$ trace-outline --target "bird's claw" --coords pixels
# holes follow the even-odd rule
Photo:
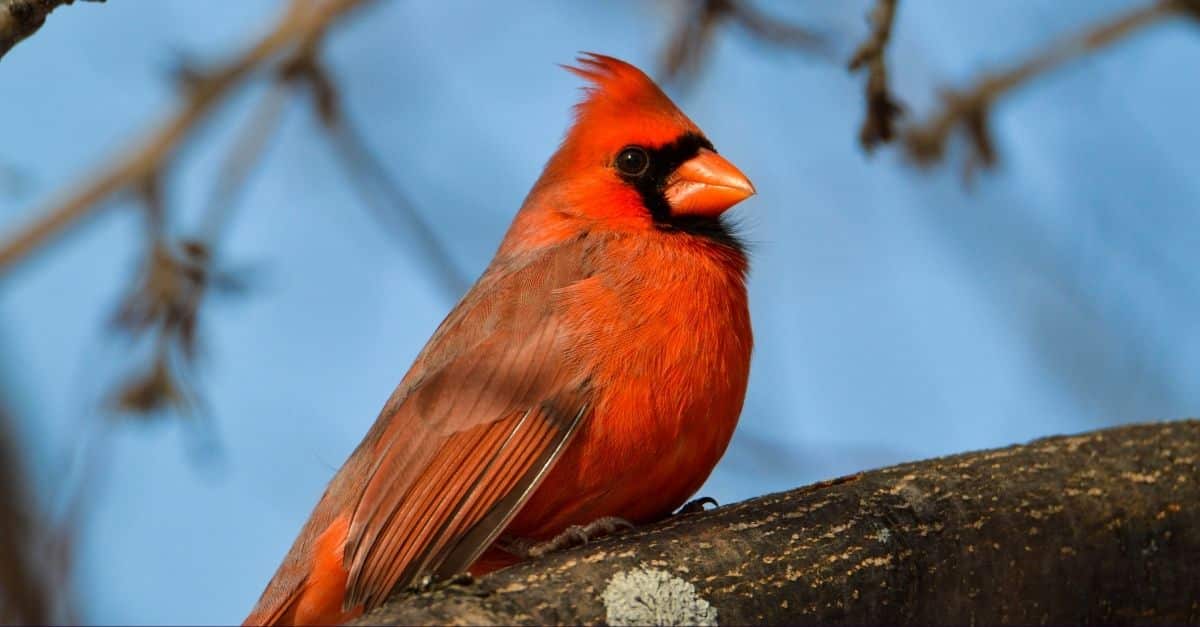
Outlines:
[[[439,580],[427,575],[417,580],[408,587],[409,591],[420,593],[424,593],[437,588],[446,588],[458,586],[465,586],[475,583],[475,578],[470,573],[465,572],[452,575],[445,579]]]
[[[509,541],[504,548],[524,558],[537,558],[550,553],[587,544],[590,540],[606,535],[610,535],[622,530],[634,530],[634,525],[628,521],[614,516],[606,516],[593,521],[585,525],[572,525],[556,536],[548,541],[532,544],[525,540]]]
[[[709,503],[715,507],[719,507],[718,501],[711,497],[700,497],[685,504],[675,515],[683,515],[697,513],[701,513],[705,511],[704,506]]]

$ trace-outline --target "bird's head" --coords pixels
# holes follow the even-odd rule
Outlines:
[[[578,58],[578,65],[565,68],[590,82],[585,99],[577,105],[575,121],[533,192],[550,196],[557,211],[571,213],[576,217],[639,228],[669,226],[676,222],[715,221],[726,210],[755,193],[753,185],[734,165],[719,155],[700,129],[641,70],[616,58],[591,53]]]

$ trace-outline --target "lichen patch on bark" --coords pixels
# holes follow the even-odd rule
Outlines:
[[[717,609],[698,595],[694,585],[666,571],[642,565],[634,569],[613,573],[602,596],[606,612],[606,623],[615,626],[638,625],[696,625],[717,626]]]

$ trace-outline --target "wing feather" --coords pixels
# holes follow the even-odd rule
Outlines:
[[[439,481],[431,477],[427,483],[421,481],[425,490],[439,491],[441,498],[437,507],[424,509],[420,513],[420,520],[414,524],[415,537],[404,543],[403,549],[382,561],[384,579],[399,579],[404,569],[414,564],[417,553],[431,542],[434,536],[451,517],[451,513],[466,492],[473,489],[479,477],[491,470],[496,456],[506,448],[524,423],[524,418],[514,426],[508,420],[478,427],[471,431],[489,431],[505,436],[502,443],[498,446],[473,450],[476,463],[467,468],[444,463],[449,475],[458,475]],[[459,447],[458,443],[450,442],[446,449]],[[466,439],[469,433],[458,435],[455,439]]]
[[[486,549],[538,485],[568,443],[589,408],[588,373],[571,361],[570,337],[557,296],[561,288],[586,277],[586,250],[542,254],[502,274],[492,268],[448,317],[405,378],[355,455],[367,455],[365,486],[352,510],[344,558],[348,571],[344,607],[375,606],[394,590],[430,576],[443,576],[463,571]]]
[[[383,538],[375,550],[381,557],[364,567],[364,578],[383,578],[390,563],[407,559],[406,550],[424,541],[423,534],[433,519],[444,512],[448,495],[442,487],[453,484],[453,473],[489,433],[480,428],[477,433],[467,434],[466,441],[445,447],[444,459],[427,467],[426,472],[416,480],[407,498],[406,508],[394,510],[392,517],[383,524],[385,528],[392,527],[405,532],[397,532]]]
[[[457,544],[447,547],[447,553],[437,560],[441,565],[436,572],[437,577],[445,577],[463,571],[473,563],[504,529],[523,503],[530,497],[569,442],[568,437],[556,440],[552,446],[546,448],[535,462],[531,471],[525,473],[503,497],[485,510],[481,507],[486,502],[481,499],[476,503],[478,517],[463,518],[475,522],[469,525],[465,523]],[[586,404],[581,404],[569,428],[573,433],[589,408]]]

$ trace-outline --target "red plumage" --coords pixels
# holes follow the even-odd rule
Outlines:
[[[570,70],[592,83],[568,134],[528,196],[488,269],[432,336],[360,445],[336,474],[246,624],[329,623],[345,621],[379,604],[395,588],[469,569],[476,575],[520,559],[495,546],[498,537],[542,541],[570,526],[613,515],[641,524],[668,516],[699,488],[727,447],[743,403],[752,342],[744,281],[747,265],[743,249],[721,220],[721,212],[754,192],[747,179],[714,151],[699,129],[639,69],[610,57],[589,54]]]

